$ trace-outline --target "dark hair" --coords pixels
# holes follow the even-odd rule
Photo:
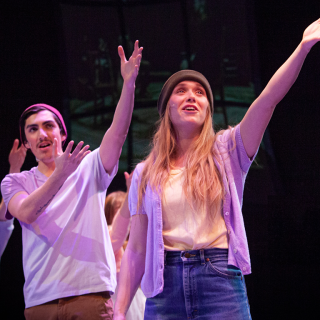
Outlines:
[[[64,128],[60,120],[56,114],[52,112],[47,108],[43,106],[32,106],[24,111],[21,116],[19,122],[20,136],[21,142],[24,146],[27,141],[25,133],[25,128],[24,130],[26,120],[32,115],[40,112],[41,111],[49,111],[53,114],[54,118],[60,129],[60,134],[66,136],[66,133]]]

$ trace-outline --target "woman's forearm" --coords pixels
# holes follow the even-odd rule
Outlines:
[[[145,269],[145,256],[144,254],[132,251],[130,248],[127,248],[123,257],[121,264],[121,268],[118,286],[118,293],[114,311],[114,320],[125,319],[125,315],[139,286]]]

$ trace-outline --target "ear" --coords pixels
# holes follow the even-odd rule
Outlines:
[[[61,142],[63,143],[66,139],[66,135],[62,134],[61,137]]]
[[[25,141],[24,146],[27,148],[25,149],[30,149],[30,145],[28,141]]]

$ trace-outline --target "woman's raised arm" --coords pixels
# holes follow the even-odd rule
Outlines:
[[[240,127],[241,136],[248,156],[252,157],[256,152],[262,139],[265,130],[276,106],[283,98],[289,90],[297,78],[306,57],[312,46],[320,40],[320,18],[318,20],[312,23],[304,32],[302,40],[287,61],[278,69],[262,92],[252,104],[241,122]]]

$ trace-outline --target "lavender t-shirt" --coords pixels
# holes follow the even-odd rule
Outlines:
[[[24,292],[26,308],[38,305],[59,298],[85,294],[93,292],[108,291],[114,292],[116,285],[116,268],[114,255],[104,213],[104,205],[107,188],[118,170],[117,164],[110,175],[106,173],[100,158],[99,149],[97,149],[85,157],[74,173],[70,175],[44,212],[32,224],[27,224],[20,221],[22,227],[23,249],[23,262],[25,279]],[[0,186],[6,206],[14,195],[20,191],[24,191],[30,194],[44,183],[48,179],[35,167],[28,171],[24,171],[20,173],[7,175]]]

